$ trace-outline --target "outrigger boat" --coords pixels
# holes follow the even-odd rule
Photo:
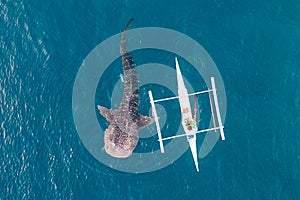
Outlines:
[[[153,96],[151,91],[148,91],[150,101],[152,108],[152,112],[156,125],[158,136],[158,140],[160,145],[161,153],[164,153],[164,148],[163,141],[180,137],[186,136],[188,142],[191,150],[195,165],[197,171],[199,172],[198,162],[197,155],[196,134],[214,130],[214,131],[218,130],[220,131],[221,139],[225,140],[224,132],[220,114],[215,85],[214,77],[211,77],[211,83],[212,89],[207,90],[188,94],[187,90],[185,86],[177,58],[175,57],[176,68],[178,88],[178,96],[161,99],[154,100]],[[176,99],[179,98],[180,108],[181,108],[182,122],[181,123],[184,129],[185,133],[169,137],[163,138],[161,132],[157,114],[155,106],[155,103],[169,100]],[[201,130],[198,130],[196,118],[196,102],[194,108],[194,117],[192,117],[192,113],[189,98],[189,96],[194,95],[194,97],[199,94],[209,93],[209,94],[212,117],[215,127]],[[218,128],[216,125],[214,114],[214,108],[213,110],[212,100],[210,96],[210,92],[214,93],[213,94],[213,103],[214,101],[216,116],[217,114]]]

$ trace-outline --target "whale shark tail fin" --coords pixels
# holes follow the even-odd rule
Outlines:
[[[126,42],[126,39],[127,31],[132,23],[134,19],[135,18],[131,18],[126,26],[123,31],[121,40],[120,49],[120,53],[122,56],[127,53],[127,50],[125,46]]]

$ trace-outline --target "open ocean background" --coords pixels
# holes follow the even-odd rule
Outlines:
[[[300,199],[300,38],[300,0],[246,1],[226,1],[218,0],[210,1],[188,0],[160,1],[156,0],[146,1],[108,1],[98,0],[86,1],[66,0],[40,1],[0,0],[0,43],[1,47],[0,90],[0,199],[193,199]],[[199,161],[200,172],[196,174],[189,151],[171,165],[158,171],[142,174],[133,174],[120,172],[101,164],[87,151],[80,140],[74,124],[72,113],[72,94],[74,81],[78,70],[84,59],[93,48],[109,37],[120,32],[131,17],[135,18],[132,28],[151,26],[169,28],[183,33],[193,38],[205,48],[216,64],[223,78],[227,97],[227,115],[225,125],[226,141],[217,143],[209,155]]]

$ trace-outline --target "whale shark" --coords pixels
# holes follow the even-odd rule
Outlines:
[[[126,158],[130,156],[134,150],[138,142],[139,138],[138,132],[143,128],[149,125],[154,122],[154,119],[150,117],[139,114],[139,105],[140,101],[139,92],[139,82],[135,64],[132,57],[129,53],[126,48],[126,38],[127,32],[129,28],[133,21],[133,17],[128,23],[124,29],[122,33],[120,45],[120,53],[122,58],[123,74],[123,81],[124,87],[122,99],[118,108],[116,109],[111,109],[98,105],[97,107],[101,114],[109,123],[108,127],[104,133],[104,148],[107,153],[112,156],[118,158]]]

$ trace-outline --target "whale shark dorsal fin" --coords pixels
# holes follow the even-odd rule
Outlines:
[[[149,125],[154,122],[154,118],[148,117],[149,116],[140,115],[138,121],[137,120],[138,129],[141,129]]]
[[[106,118],[106,119],[109,123],[112,118],[113,112],[112,114],[112,109],[108,109],[108,108],[98,105],[97,107],[100,112],[101,115]]]

